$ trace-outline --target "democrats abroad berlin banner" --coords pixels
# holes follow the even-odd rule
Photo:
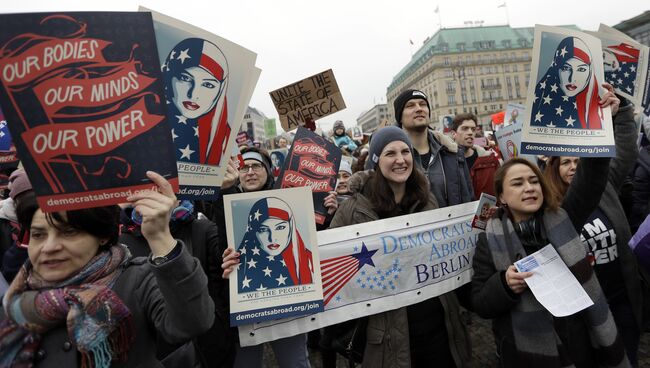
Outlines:
[[[324,304],[324,311],[306,316],[289,318],[239,326],[239,338],[242,346],[248,346],[299,334],[349,320],[406,306],[452,291],[471,280],[472,260],[479,230],[472,228],[471,224],[478,202],[472,202],[456,206],[318,232],[318,237]]]

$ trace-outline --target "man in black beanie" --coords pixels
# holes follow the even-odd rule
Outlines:
[[[431,191],[436,198],[440,207],[455,205],[474,200],[471,178],[465,160],[463,148],[458,146],[450,137],[446,136],[440,132],[429,129],[430,107],[426,94],[418,90],[409,89],[401,93],[394,101],[395,118],[398,126],[406,132],[410,139],[415,150],[415,162],[420,164],[429,180]]]

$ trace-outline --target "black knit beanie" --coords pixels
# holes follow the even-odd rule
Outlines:
[[[430,119],[431,110],[429,102],[427,96],[422,91],[410,89],[403,92],[396,98],[394,102],[395,118],[398,126],[401,128],[402,124],[401,120],[404,107],[409,100],[414,99],[422,99],[426,101],[429,112],[429,117]]]
[[[395,141],[401,141],[407,144],[411,151],[411,155],[413,155],[413,148],[410,140],[406,134],[402,129],[395,126],[386,126],[388,127],[381,128],[373,133],[370,140],[368,156],[365,163],[365,169],[375,169],[379,161],[379,157],[385,146]]]

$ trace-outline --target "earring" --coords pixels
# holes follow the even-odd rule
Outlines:
[[[107,244],[107,240],[100,240],[99,244],[101,245],[99,246],[103,246]]]

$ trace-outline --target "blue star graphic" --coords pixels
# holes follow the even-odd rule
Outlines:
[[[358,259],[359,261],[358,269],[360,269],[366,264],[370,265],[373,267],[375,267],[372,257],[377,251],[376,249],[374,250],[369,251],[366,246],[362,241],[362,251],[356,254],[352,254],[351,256]]]
[[[341,297],[340,296],[336,296],[336,301],[339,302],[341,301]]]

